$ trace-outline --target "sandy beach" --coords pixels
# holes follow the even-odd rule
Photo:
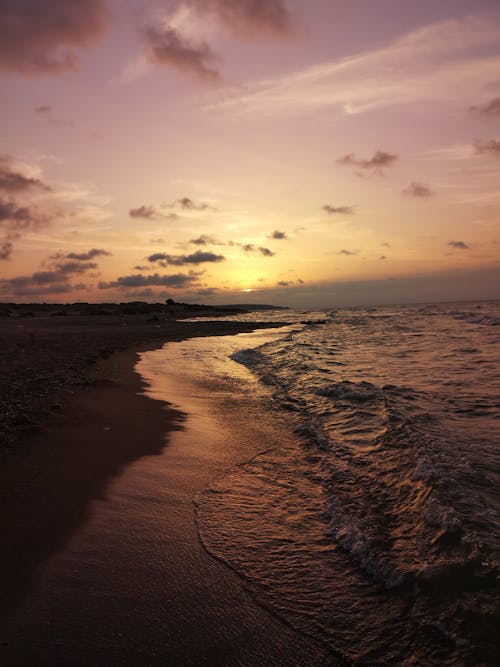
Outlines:
[[[181,432],[189,415],[142,394],[145,385],[134,369],[140,351],[160,347],[163,341],[247,331],[259,326],[219,322],[190,323],[166,322],[152,331],[151,324],[141,321],[118,327],[114,322],[83,322],[65,318],[63,327],[44,322],[29,324],[30,331],[9,320],[2,332],[12,345],[23,344],[28,351],[23,362],[32,364],[38,347],[59,360],[57,371],[66,365],[64,382],[56,372],[50,376],[53,388],[40,403],[37,430],[17,438],[0,469],[2,496],[0,520],[5,546],[0,555],[3,578],[1,612],[2,663],[10,665],[42,664],[73,665],[117,664],[208,665],[334,665],[334,657],[319,644],[300,635],[261,608],[246,591],[241,580],[230,570],[207,554],[199,541],[194,518],[193,497],[207,486],[211,477],[259,451],[258,443],[250,443],[245,451],[220,450],[224,443],[206,433],[204,451],[198,450],[200,435],[177,442],[173,436]],[[94,361],[101,348],[109,358],[87,366],[83,363],[69,366],[75,339],[83,359]],[[153,501],[148,496],[150,488],[160,489]]]

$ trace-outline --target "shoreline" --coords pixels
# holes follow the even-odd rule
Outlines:
[[[250,597],[239,578],[207,554],[198,539],[191,497],[184,497],[177,541],[174,534],[166,544],[169,571],[179,568],[186,578],[181,597],[170,598],[168,614],[164,620],[169,635],[184,628],[185,635],[158,648],[153,645],[158,638],[143,638],[149,646],[135,647],[134,661],[127,663],[131,652],[116,646],[99,647],[84,638],[80,656],[75,654],[70,630],[66,640],[64,628],[53,628],[54,608],[45,618],[38,605],[51,607],[52,593],[43,593],[47,568],[69,549],[91,520],[94,504],[108,505],[110,490],[140,459],[155,461],[166,450],[176,430],[182,430],[186,415],[162,401],[155,400],[144,394],[147,384],[134,369],[140,352],[161,348],[165,342],[182,340],[189,336],[232,334],[260,327],[213,321],[201,327],[197,323],[184,323],[164,341],[155,340],[117,352],[92,369],[93,386],[79,390],[63,408],[47,416],[43,430],[29,438],[30,445],[0,468],[0,480],[4,500],[0,512],[1,533],[8,538],[10,549],[1,551],[2,572],[10,572],[1,602],[3,664],[88,664],[105,658],[106,664],[165,664],[166,659],[175,660],[176,664],[262,664],[267,656],[275,664],[332,665],[332,657],[313,641],[300,636],[261,608]],[[185,477],[190,470],[177,454],[172,466],[172,484],[185,485]],[[216,601],[213,613],[204,601],[203,620],[205,627],[200,628],[200,601],[213,594]],[[200,567],[208,568],[211,578],[208,586],[196,573]],[[81,611],[76,600],[65,602],[70,616]],[[172,590],[182,588],[180,579],[165,574]],[[176,500],[163,509],[168,515],[179,510]],[[182,525],[189,513],[194,521],[187,534]],[[193,571],[183,571],[192,558]],[[54,630],[62,635],[51,643]],[[227,637],[220,625],[228,622]],[[198,619],[196,623],[186,619],[186,615]],[[176,621],[176,606],[182,620]]]
[[[28,441],[51,412],[57,411],[80,390],[91,387],[95,382],[93,374],[97,366],[117,351],[134,348],[138,349],[162,346],[165,342],[180,340],[194,336],[229,334],[269,327],[268,323],[255,322],[247,323],[215,320],[200,322],[187,322],[182,320],[156,319],[135,315],[125,316],[82,316],[19,318],[0,318],[0,439],[0,465],[15,454],[21,440]],[[282,326],[285,322],[273,325]]]

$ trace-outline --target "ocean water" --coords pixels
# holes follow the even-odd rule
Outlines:
[[[322,640],[347,665],[498,665],[500,509],[499,505],[500,303],[478,303],[342,309],[308,314],[282,312],[265,314],[268,319],[295,321],[295,325],[256,347],[231,352],[231,360],[248,368],[267,390],[266,408],[280,414],[294,435],[282,446],[267,449],[218,478],[196,498],[198,530],[206,549],[242,576],[258,601],[301,632]]]

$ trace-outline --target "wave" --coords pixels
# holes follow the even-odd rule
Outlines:
[[[500,517],[495,508],[496,472],[500,463],[493,433],[498,405],[499,378],[493,313],[455,312],[443,307],[426,307],[338,311],[259,348],[239,351],[231,358],[247,366],[270,388],[276,404],[287,413],[297,443],[281,452],[270,452],[217,483],[217,492],[204,496],[201,504],[206,546],[248,578],[270,605],[361,664],[378,664],[374,656],[384,655],[382,664],[494,664],[492,643],[499,570]],[[355,657],[349,647],[354,635],[346,629],[341,607],[347,608],[360,653]],[[221,517],[237,526],[222,541],[214,536]],[[297,517],[307,514],[307,507],[313,508],[299,536],[290,529]],[[266,537],[261,536],[263,504],[272,524]],[[271,535],[283,535],[278,558],[273,549]],[[461,321],[486,326],[464,328]],[[308,572],[322,572],[317,581]],[[390,642],[402,652],[397,658]],[[317,591],[321,585],[331,592]]]

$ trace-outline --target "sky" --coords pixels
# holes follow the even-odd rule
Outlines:
[[[42,302],[179,301],[212,303],[271,303],[302,308],[327,308],[331,306],[500,298],[500,3],[494,0],[143,0],[0,0],[0,301]]]

